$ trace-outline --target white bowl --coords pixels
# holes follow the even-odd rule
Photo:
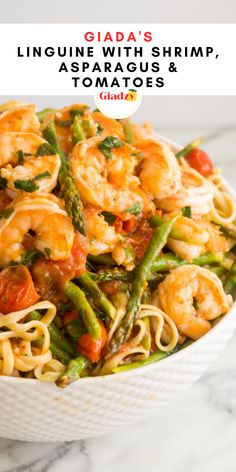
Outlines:
[[[7,377],[1,376],[0,381],[0,402],[1,406],[0,436],[13,439],[28,441],[69,441],[92,437],[109,432],[135,422],[161,407],[196,381],[206,370],[224,348],[226,344],[231,337],[236,324],[236,308],[235,303],[229,313],[209,332],[203,337],[185,349],[161,361],[145,367],[131,371],[107,376],[81,379],[64,390],[60,389],[53,384],[43,383],[36,380]],[[227,189],[236,200],[236,196],[230,187],[225,183]]]

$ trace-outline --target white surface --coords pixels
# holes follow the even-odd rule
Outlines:
[[[235,421],[236,409],[236,380],[235,369],[236,347],[236,336],[224,352],[202,379],[180,398],[147,419],[134,426],[126,428],[121,431],[90,440],[58,444],[28,444],[5,440],[0,440],[0,472],[61,472],[67,470],[71,472],[120,472],[121,468],[129,472],[155,472],[159,470],[163,472],[199,472],[235,472],[236,455],[235,444],[236,425]],[[236,158],[235,142],[236,138],[236,131],[221,135],[204,146],[211,154],[217,166],[220,161],[226,177],[233,186],[235,182]],[[171,130],[162,129],[162,133],[180,142],[185,142],[197,135],[207,134],[210,130],[204,129]]]
[[[40,3],[30,0],[1,0],[0,17],[0,22],[65,22],[72,22],[70,23],[84,22],[99,23],[124,22],[128,23],[135,22],[169,22],[171,23],[184,22],[194,23],[199,22],[209,23],[220,22],[226,22],[233,23],[236,19],[236,5],[235,0],[200,0],[196,1],[182,0],[169,0],[167,3],[162,0],[119,0],[118,4],[107,0],[91,0],[87,2],[80,0],[41,0]]]

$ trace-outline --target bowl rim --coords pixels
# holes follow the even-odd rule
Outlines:
[[[230,309],[215,325],[210,331],[194,342],[185,348],[165,358],[158,362],[154,362],[144,366],[122,372],[115,373],[91,377],[82,377],[70,385],[65,389],[58,388],[55,383],[45,382],[36,379],[32,379],[17,377],[0,375],[0,382],[27,383],[32,385],[37,384],[41,388],[42,386],[56,389],[57,393],[69,392],[72,388],[76,388],[80,383],[87,384],[97,382],[109,382],[114,380],[116,381],[122,377],[134,376],[138,374],[142,376],[145,372],[156,369],[160,369],[177,359],[179,359],[184,356],[190,351],[194,351],[199,346],[204,344],[213,336],[217,333],[222,326],[230,322],[236,314],[236,299]],[[156,133],[157,138],[174,147],[176,151],[182,148],[180,144],[173,141],[158,133]],[[222,175],[224,187],[230,194],[236,202],[236,193]],[[232,327],[232,336],[235,328],[236,327]]]

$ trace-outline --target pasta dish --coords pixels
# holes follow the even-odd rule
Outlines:
[[[236,242],[236,222],[235,203],[225,187],[219,170],[214,168],[209,156],[199,148],[201,141],[197,140],[178,150],[160,138],[150,124],[138,125],[127,119],[115,120],[107,117],[98,110],[92,111],[86,104],[75,104],[59,110],[47,109],[36,113],[35,106],[19,102],[9,102],[0,106],[0,374],[57,383],[62,388],[83,377],[118,373],[156,362],[184,348],[204,335],[229,311],[236,282],[235,246]]]

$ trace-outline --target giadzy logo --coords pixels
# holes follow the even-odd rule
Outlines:
[[[123,92],[123,91],[117,94],[116,93],[106,92],[102,92],[99,94],[99,98],[102,100],[121,100],[136,101],[137,99],[137,94],[136,90],[132,89],[129,89],[128,92]]]
[[[130,89],[126,91],[101,91],[95,98],[95,102],[98,109],[103,113],[111,118],[121,119],[126,118],[132,115],[138,108],[141,102],[141,96],[135,89]]]

